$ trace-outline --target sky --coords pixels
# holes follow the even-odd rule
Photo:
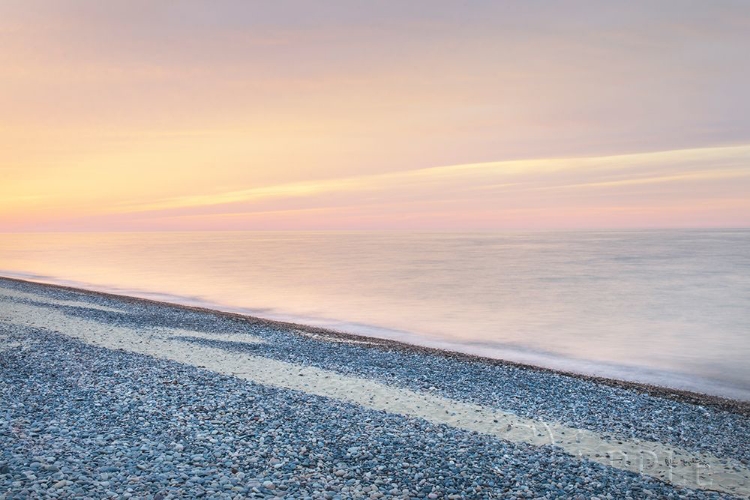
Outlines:
[[[750,2],[744,1],[421,1],[121,1],[0,0],[0,232],[27,231],[293,230],[506,230],[695,227],[750,227]]]

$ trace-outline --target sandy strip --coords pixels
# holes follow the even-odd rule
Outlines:
[[[320,340],[333,343],[338,343],[356,345],[381,345],[376,342],[369,341],[363,340],[356,340],[345,338],[341,338],[329,336],[325,336],[317,334],[304,331],[302,330],[296,329],[292,331],[299,335],[315,340]]]
[[[93,309],[108,312],[113,312],[122,314],[128,312],[122,309],[118,309],[99,305],[83,301],[72,301],[55,299],[48,297],[31,293],[21,292],[5,288],[0,288],[0,296],[3,296],[15,299],[33,301],[46,303],[52,305],[74,307]]]
[[[246,344],[261,344],[266,343],[265,339],[248,334],[239,334],[207,333],[198,331],[183,329],[161,328],[148,328],[140,331],[141,335],[146,335],[152,341],[156,339],[168,339],[174,341],[196,339],[195,338]]]
[[[230,342],[249,344],[256,344],[265,343],[265,339],[247,334],[210,334],[198,331],[183,329],[173,329],[162,328],[158,329],[149,329],[150,335],[162,338],[172,338],[179,341],[179,337],[188,339],[193,338],[198,338]],[[87,302],[72,301],[55,299],[42,295],[35,294],[0,288],[0,296],[9,297],[15,299],[25,300],[57,306],[61,306],[85,308],[118,313],[127,313],[127,310],[98,305]],[[0,335],[0,346],[2,344],[4,336]],[[3,309],[0,307],[0,318]]]
[[[645,474],[681,486],[719,491],[750,498],[750,471],[737,461],[689,452],[666,444],[636,440],[610,440],[593,431],[571,428],[556,423],[524,418],[496,409],[451,400],[440,396],[398,388],[365,378],[347,376],[331,371],[183,342],[178,338],[188,336],[221,339],[222,336],[182,330],[153,328],[140,331],[67,315],[59,310],[20,303],[2,302],[0,306],[0,321],[12,324],[37,327],[64,334],[94,345],[140,353],[202,367],[223,374],[233,375],[256,383],[290,389],[350,402],[374,409],[425,419],[432,422],[496,436],[509,441],[541,445],[554,444],[572,455],[586,458],[609,466]],[[237,334],[239,338],[252,342],[253,336]]]

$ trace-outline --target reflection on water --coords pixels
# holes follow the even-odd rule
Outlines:
[[[0,274],[68,284],[290,320],[558,368],[652,382],[750,399],[750,231],[665,231],[515,233],[485,234],[415,233],[223,232],[71,234],[0,234]]]

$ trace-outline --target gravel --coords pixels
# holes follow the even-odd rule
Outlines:
[[[43,330],[0,324],[0,334],[30,347],[0,351],[0,498],[165,498],[188,497],[225,498],[268,497],[325,498],[730,498],[710,492],[680,489],[659,481],[571,457],[555,448],[512,444],[492,437],[289,390],[270,388],[185,365],[130,353],[99,348]],[[220,333],[250,333],[268,340],[266,344],[241,344],[194,338],[184,340],[232,350],[249,350],[258,355],[377,379],[384,382],[510,410],[524,416],[546,419],[617,435],[670,442],[683,447],[748,461],[750,428],[746,416],[707,406],[691,405],[563,375],[508,366],[474,362],[396,348],[335,343],[298,334],[279,325],[107,297],[2,280],[2,286],[68,300],[79,300],[127,310],[123,314],[71,306],[53,306],[69,314],[140,329],[156,325]]]

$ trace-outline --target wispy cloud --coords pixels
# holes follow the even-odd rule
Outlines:
[[[189,210],[195,213],[213,206],[211,213],[220,213],[221,206],[232,212],[232,207],[241,206],[244,213],[248,207],[258,205],[258,211],[283,209],[291,200],[300,204],[299,208],[317,208],[336,204],[337,199],[345,198],[349,206],[375,199],[394,202],[411,198],[441,200],[462,198],[468,193],[485,191],[484,200],[502,206],[502,200],[493,199],[493,193],[501,192],[515,197],[530,191],[579,190],[604,190],[616,196],[626,194],[629,187],[655,185],[685,186],[685,199],[690,197],[692,183],[719,182],[714,196],[720,197],[727,182],[740,182],[750,188],[750,146],[707,148],[597,157],[505,161],[445,166],[382,174],[280,184],[216,193],[173,197],[141,203],[123,204],[116,209],[122,213]]]
[[[237,228],[263,226],[356,228],[360,220],[385,228],[406,221],[443,227],[525,225],[599,224],[612,214],[614,226],[659,220],[665,224],[749,224],[748,146],[716,147],[750,142],[748,3],[717,0],[713,2],[667,2],[658,10],[646,2],[570,1],[541,10],[527,2],[479,2],[470,9],[449,0],[405,2],[271,2],[223,1],[220,8],[202,1],[164,2],[125,1],[79,2],[75,8],[52,0],[0,1],[0,230],[75,227],[115,229],[169,228],[179,220],[209,228],[223,220]],[[616,152],[662,151],[624,156]],[[722,205],[718,200],[739,200],[737,205]]]

